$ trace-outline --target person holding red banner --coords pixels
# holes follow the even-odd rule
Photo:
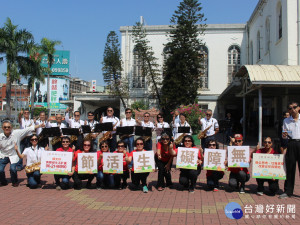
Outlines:
[[[69,188],[69,181],[70,177],[72,177],[74,173],[74,170],[67,175],[61,175],[55,174],[54,177],[55,181],[57,186],[56,185],[56,190],[58,190],[58,191],[62,189],[65,190]],[[56,151],[61,152],[72,152],[75,150],[75,146],[72,147],[74,148],[73,150],[70,146],[70,138],[67,136],[63,136],[62,139],[61,144],[62,142],[62,147],[57,149]],[[63,181],[61,182],[60,183],[60,178]]]
[[[233,190],[238,189],[240,194],[244,194],[245,192],[245,184],[250,178],[250,174],[248,170],[248,168],[237,167],[235,168],[228,168],[228,171],[231,171],[229,178],[229,185],[232,189]],[[235,134],[233,139],[230,136],[230,146],[234,145],[235,146],[242,146],[243,144],[243,138],[242,134]]]
[[[98,172],[96,176],[97,181],[96,182],[97,190],[101,190],[103,187],[110,188],[114,188],[115,184],[114,183],[114,175],[112,174],[104,174],[103,171],[103,153],[109,153],[109,141],[102,141],[99,146],[100,150],[100,151],[97,152],[98,170]]]
[[[217,192],[219,189],[219,180],[223,179],[224,173],[223,171],[207,170],[206,176],[207,180],[207,185],[209,189],[215,191],[213,192]],[[209,139],[206,143],[206,148],[213,149],[219,149],[219,146],[216,140],[214,139]]]
[[[15,144],[15,149],[17,154],[20,159],[23,159],[26,155],[26,167],[31,167],[33,168],[31,172],[27,172],[25,167],[25,169],[28,180],[28,184],[27,184],[30,189],[35,189],[39,187],[40,186],[40,182],[41,176],[39,167],[41,165],[37,165],[41,162],[41,156],[43,151],[48,150],[48,146],[46,146],[45,150],[44,148],[39,146],[38,143],[38,136],[34,134],[30,138],[30,142],[31,146],[27,148],[25,148],[22,154],[19,153],[17,144]],[[35,166],[33,164],[38,164]]]
[[[185,169],[180,169],[180,173],[179,182],[184,188],[188,188],[190,193],[194,193],[194,191],[196,184],[197,179],[201,171],[201,165],[203,161],[203,157],[202,152],[203,152],[202,148],[200,148],[198,154],[197,166],[197,170]],[[188,148],[197,148],[194,143],[194,141],[191,135],[185,135],[183,138],[182,143],[183,147]],[[175,151],[178,152],[178,150]]]
[[[274,179],[264,179],[256,178],[257,183],[258,185],[257,189],[257,193],[260,197],[261,196],[264,194],[264,182],[268,182],[269,184],[269,188],[270,194],[271,196],[275,196],[276,192],[280,189],[279,188],[278,180]],[[264,140],[264,148],[259,148],[259,146],[258,144],[256,148],[251,154],[251,159],[253,155],[253,153],[268,154],[278,154],[272,147],[272,141],[271,137],[266,137]]]
[[[127,147],[125,142],[122,140],[121,140],[117,142],[117,151],[114,151],[114,153],[123,153],[123,174],[114,174],[114,180],[116,188],[121,189],[126,189],[127,187],[127,180],[129,177],[129,171],[127,163],[125,159],[128,157],[128,153],[126,150]],[[121,183],[121,178],[123,182],[122,181],[122,186]]]
[[[74,153],[72,171],[73,173],[74,189],[79,190],[83,189],[82,188],[82,180],[84,180],[88,179],[86,186],[86,188],[91,189],[92,186],[91,183],[94,178],[95,175],[93,174],[78,174],[78,154],[81,153],[86,153],[93,152],[92,149],[92,143],[90,139],[84,139],[83,143],[83,147],[80,149],[84,149],[82,150],[78,150]]]
[[[131,170],[131,175],[132,183],[133,185],[132,190],[138,190],[139,188],[140,183],[142,184],[143,190],[144,193],[148,193],[147,180],[148,175],[149,177],[149,172],[143,173],[134,173],[134,163]],[[143,138],[140,137],[135,140],[135,145],[136,149],[131,152],[128,157],[126,155],[125,159],[128,164],[130,164],[133,160],[133,153],[136,152],[143,151],[147,151],[144,149],[145,143],[145,142]]]
[[[161,135],[160,140],[157,144],[157,151],[155,155],[155,162],[158,168],[158,173],[157,190],[159,191],[163,191],[165,187],[169,187],[169,186],[173,185],[171,178],[171,173],[170,173],[174,156],[176,155],[175,146],[171,140],[168,134],[164,133],[162,134]],[[164,180],[166,180],[166,184],[165,182]]]

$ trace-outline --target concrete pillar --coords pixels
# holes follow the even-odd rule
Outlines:
[[[259,131],[258,134],[258,141],[261,147],[262,145],[262,88],[259,88],[258,91],[259,105],[258,109],[259,113],[258,126]]]

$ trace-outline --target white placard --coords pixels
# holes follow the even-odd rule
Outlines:
[[[272,179],[278,179],[285,180],[286,178],[286,170],[284,162],[284,155],[282,154],[270,154],[258,153],[254,153],[253,156],[252,172],[252,176],[253,178]]]
[[[187,148],[179,147],[178,149],[176,165],[176,168],[180,168],[197,170],[197,164],[199,149],[195,148]]]
[[[226,156],[226,150],[222,149],[207,149],[206,147],[204,157],[204,164],[203,168],[206,170],[211,170],[224,171],[225,169],[225,164],[224,164]]]
[[[103,155],[103,173],[124,174],[123,173],[123,153],[108,153],[104,152]]]
[[[41,167],[40,172],[44,174],[57,174],[66,175],[70,172],[72,171],[72,161],[73,153],[71,152],[50,151],[49,151],[43,151],[41,157]]]
[[[138,173],[153,172],[155,168],[154,157],[154,152],[152,151],[141,151],[137,152],[133,152],[133,157],[134,173]]]
[[[249,166],[249,161],[250,155],[249,150],[249,146],[228,146],[228,167],[241,167],[248,168]]]
[[[78,153],[78,173],[97,173],[97,167],[98,169],[97,162],[97,153]]]

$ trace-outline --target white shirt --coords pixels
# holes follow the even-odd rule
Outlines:
[[[120,127],[122,123],[122,127],[131,126],[136,126],[136,120],[135,120],[131,118],[129,119],[124,118],[121,120]],[[134,133],[130,134],[133,135],[134,135]]]
[[[47,121],[45,121],[37,120],[35,124],[36,125],[44,124],[46,127]],[[44,128],[40,127],[36,129],[36,135],[39,135],[42,131],[42,129]]]
[[[120,122],[118,118],[113,116],[112,117],[104,116],[102,122],[102,123],[106,123],[111,122],[113,123],[113,129],[114,129],[118,126],[120,126]],[[115,134],[116,132],[117,131],[112,131],[112,134]],[[105,134],[105,131],[104,132]]]
[[[290,131],[292,132],[290,133],[289,131],[288,134],[292,139],[300,139],[300,115],[299,113],[299,118],[296,122],[292,116],[289,117],[284,119],[283,124],[283,130]]]
[[[69,113],[66,113],[65,116],[65,121],[68,123],[70,128],[81,128],[82,125],[84,125],[84,121],[83,120],[79,120],[71,119],[69,117]]]
[[[92,131],[95,127],[95,125],[99,123],[100,122],[93,120],[92,122],[88,121],[87,120],[87,125],[89,125]]]
[[[161,137],[161,133],[164,131],[162,129],[166,128],[170,128],[169,124],[166,122],[164,122],[160,123],[160,122],[156,124],[156,128],[159,128],[160,130],[161,131],[157,131],[157,139],[158,141]]]
[[[176,139],[181,135],[184,133],[178,133],[178,127],[190,127],[190,132],[185,134],[187,135],[191,135],[192,133],[192,129],[188,122],[186,120],[182,125],[181,121],[180,123],[176,123],[175,125],[176,129],[176,133],[174,139]]]
[[[15,150],[15,143],[17,143],[18,147],[19,150],[20,148],[20,141],[29,134],[29,133],[34,131],[34,125],[32,125],[32,126],[25,129],[21,129],[13,130],[10,136],[8,137],[5,136],[4,133],[1,133],[0,136],[0,158],[2,158],[9,157],[10,161],[10,163],[17,163],[19,160],[19,158]]]
[[[201,131],[204,131],[207,127],[211,126],[210,129],[207,130],[206,134],[207,136],[211,136],[215,134],[215,129],[220,127],[219,126],[219,125],[217,120],[213,118],[210,118],[208,121],[206,117],[200,120],[202,125],[201,127]]]
[[[40,162],[41,162],[41,156],[43,151],[45,151],[43,147],[38,148],[36,145],[35,149],[32,145],[31,147],[25,148],[25,149],[22,154],[26,155],[26,166],[29,166],[35,163]]]
[[[143,120],[141,123],[141,126],[146,127],[148,127],[154,129],[155,128],[153,123],[150,121],[149,120],[146,124]]]
[[[31,119],[28,120],[24,118],[21,118],[20,129],[24,129],[33,125],[34,123],[35,122]],[[30,136],[32,135],[32,132],[31,132],[27,135]]]

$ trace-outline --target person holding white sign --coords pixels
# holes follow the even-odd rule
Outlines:
[[[234,191],[234,189],[238,189],[240,194],[244,194],[245,192],[245,184],[250,178],[250,174],[248,170],[248,168],[237,167],[235,168],[228,168],[228,171],[231,171],[229,178],[229,185]],[[242,146],[243,144],[243,138],[242,134],[235,134],[233,139],[230,136],[230,146],[234,145],[235,146]]]
[[[173,185],[171,178],[171,173],[170,173],[174,156],[176,155],[175,146],[172,142],[168,134],[164,133],[161,136],[160,140],[157,144],[157,152],[155,155],[155,161],[158,168],[158,173],[157,190],[159,191],[163,191],[165,186],[169,187],[169,186]],[[164,180],[164,179],[166,180],[166,185]]]
[[[125,159],[128,157],[128,153],[126,150],[126,143],[122,140],[121,140],[117,142],[117,151],[113,152],[116,153],[123,153],[123,174],[114,174],[114,179],[116,188],[121,189],[126,189],[127,187],[127,180],[129,177],[129,171],[127,163]],[[121,183],[121,178],[123,182],[122,181],[122,186]]]
[[[73,172],[74,189],[79,190],[83,189],[82,188],[82,180],[84,180],[88,179],[86,186],[86,188],[91,189],[91,183],[95,176],[93,173],[89,174],[78,174],[78,154],[81,153],[87,153],[91,152],[92,146],[91,140],[88,139],[83,141],[83,146],[84,147],[80,148],[84,150],[77,150],[74,154],[72,170]]]
[[[215,191],[213,192],[217,192],[219,189],[219,180],[223,179],[224,173],[223,171],[207,170],[206,176],[207,178],[207,185],[209,189]],[[213,149],[219,149],[219,146],[216,140],[212,139],[209,139],[206,143],[206,148]]]
[[[200,147],[198,154],[197,166],[197,170],[185,169],[180,169],[181,173],[180,171],[179,183],[185,187],[183,188],[188,188],[190,193],[194,193],[194,191],[196,184],[197,179],[201,171],[201,165],[203,161],[202,151],[203,153],[203,151]],[[194,141],[191,135],[185,135],[182,141],[183,147],[190,148],[197,148],[194,143]]]
[[[34,189],[38,187],[40,184],[40,177],[41,179],[40,169],[41,155],[42,153],[45,149],[42,147],[38,146],[38,136],[34,134],[30,138],[31,147],[25,148],[22,154],[19,153],[17,145],[15,145],[15,149],[17,154],[20,159],[22,159],[26,156],[26,168],[25,168],[26,174],[28,179],[28,186],[30,189]],[[30,170],[28,171],[26,171],[26,170]]]
[[[264,182],[268,182],[269,184],[270,195],[274,196],[279,189],[278,179],[264,179],[256,178],[257,183],[258,185],[257,189],[257,193],[260,197],[261,196],[264,194]],[[272,147],[272,141],[271,137],[266,137],[264,140],[264,148],[259,148],[259,146],[258,144],[256,148],[251,154],[251,159],[253,155],[253,153],[270,154],[278,154]]]
[[[134,166],[133,164],[131,171],[131,176],[133,187],[132,189],[134,190],[138,190],[140,188],[138,188],[140,184],[141,183],[143,187],[143,191],[144,193],[148,193],[147,180],[148,175],[149,177],[149,172],[143,173],[134,173]],[[134,152],[147,151],[144,149],[145,143],[145,142],[143,138],[140,137],[136,139],[135,142],[136,149],[131,152],[127,158],[127,155],[125,159],[128,164],[130,164],[133,160],[133,154]]]
[[[55,174],[54,177],[57,187],[56,185],[56,190],[61,190],[61,189],[65,190],[69,188],[69,181],[70,177],[72,177],[74,173],[73,169],[72,172],[67,175],[59,175]],[[63,136],[62,139],[61,144],[62,142],[62,147],[57,149],[56,151],[59,152],[73,152],[75,149],[74,145],[73,148],[74,148],[73,150],[70,146],[70,138],[67,136]],[[60,178],[63,181],[61,182],[60,183]]]
[[[104,174],[103,171],[103,154],[108,153],[109,153],[109,142],[108,140],[106,141],[102,141],[99,146],[100,150],[100,151],[97,152],[98,174],[97,172],[96,179],[97,180],[96,182],[97,190],[101,190],[103,187],[103,186],[107,188],[114,188],[115,184],[114,183],[114,178],[113,174],[107,173]]]

